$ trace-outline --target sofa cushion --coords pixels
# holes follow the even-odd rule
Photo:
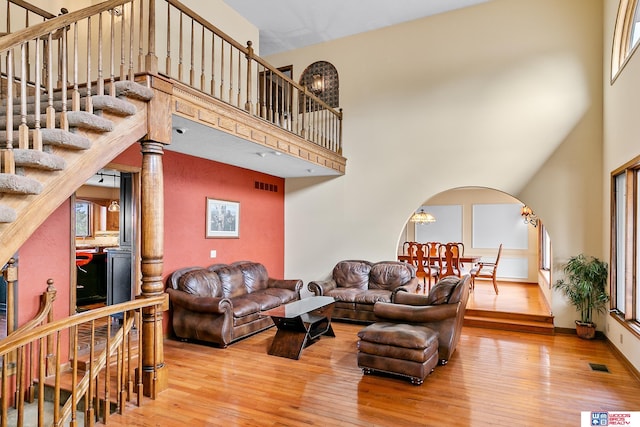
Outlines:
[[[258,303],[261,311],[268,310],[280,306],[282,303],[280,299],[276,296],[271,295],[267,294],[264,290],[259,290],[254,292],[243,298],[247,298],[252,300]]]
[[[391,302],[391,292],[383,290],[363,290],[351,288],[339,288],[330,291],[325,295],[333,297],[336,302],[345,302],[363,304],[374,304],[378,301],[387,302]]]
[[[233,311],[233,317],[241,317],[260,312],[260,304],[256,301],[247,295],[239,297],[232,299]]]
[[[220,297],[222,294],[222,287],[218,275],[206,269],[196,269],[188,272],[181,276],[178,282],[178,289],[192,295],[203,297]]]
[[[371,289],[376,289],[393,290],[409,282],[415,274],[411,266],[407,263],[392,261],[384,261],[376,263],[371,267],[369,287]]]
[[[449,300],[456,287],[460,282],[460,278],[453,276],[448,276],[444,278],[439,280],[437,284],[432,287],[428,295],[427,300],[427,305],[436,305],[443,304],[451,302],[455,302]]]
[[[251,293],[258,290],[266,289],[268,286],[268,279],[269,277],[266,269],[263,264],[252,262],[244,262],[242,263],[234,263],[233,265],[238,267],[242,272],[244,279],[244,284],[250,294]]]
[[[333,278],[338,287],[347,288],[368,289],[369,281],[369,276],[371,269],[371,263],[359,260],[355,260],[351,261],[341,261],[333,268]]]
[[[435,345],[437,349],[438,333],[435,331],[425,326],[402,324],[387,322],[376,322],[359,331],[357,335],[362,340],[375,343],[406,348],[423,349],[431,347]]]
[[[298,293],[292,290],[283,288],[268,288],[263,291],[270,295],[277,297],[281,302],[283,304],[293,301],[298,299]]]
[[[227,266],[217,269],[216,271],[221,283],[224,297],[229,298],[234,298],[248,294],[246,287],[244,285],[244,276],[240,268],[233,266]]]

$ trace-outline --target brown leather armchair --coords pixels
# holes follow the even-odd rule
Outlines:
[[[461,277],[449,276],[440,279],[427,296],[402,292],[395,295],[394,303],[377,302],[374,307],[374,315],[385,322],[401,323],[412,325],[424,326],[438,333],[438,342],[439,364],[443,365],[447,363],[457,346],[463,324],[470,287],[470,275],[465,275]]]

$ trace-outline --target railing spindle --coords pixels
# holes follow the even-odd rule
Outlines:
[[[44,425],[44,409],[45,397],[44,390],[45,368],[45,346],[44,339],[40,338],[39,342],[38,367],[38,399],[37,403],[38,407],[38,419],[39,425]]]
[[[110,71],[109,94],[111,96],[115,96],[115,28],[115,16],[112,12],[110,15],[110,44],[109,48],[110,62]]]
[[[138,378],[137,389],[137,399],[136,403],[139,408],[142,403],[142,398],[144,389],[143,384],[143,359],[142,355],[140,351],[141,345],[144,341],[143,329],[144,329],[142,324],[143,318],[143,311],[141,307],[136,313],[136,319],[138,327],[138,341],[139,345],[137,371],[138,371],[137,380]]]
[[[194,29],[195,21],[191,18],[191,26],[190,39],[189,37],[191,47],[190,50],[190,60],[189,81],[189,86],[193,87],[194,85],[195,62],[194,55]]]
[[[203,25],[201,28],[201,56],[200,61],[201,59],[201,64],[200,89],[201,91],[205,91],[205,79],[206,81],[205,72],[205,29]]]
[[[120,22],[120,80],[125,80],[126,72],[126,59],[125,38],[126,32],[125,28],[126,14],[124,5],[122,5],[120,11],[121,9],[121,15],[119,16]]]
[[[97,95],[104,95],[104,86],[103,63],[103,14],[99,12],[98,19],[98,67],[97,74],[98,72],[97,85]]]
[[[104,403],[103,420],[104,424],[107,424],[110,411],[109,404],[110,406],[110,391],[111,369],[111,365],[110,360],[111,354],[109,350],[111,347],[111,318],[107,316],[106,347],[106,361],[104,371]],[[98,400],[99,403],[99,397]],[[99,412],[99,406],[98,409]]]
[[[56,362],[55,367],[54,394],[54,412],[53,421],[54,425],[58,425],[60,418],[60,394],[61,390],[60,386],[61,368],[61,364]],[[60,331],[56,331],[56,360],[59,362],[61,354],[61,346]]]
[[[128,74],[130,82],[135,80],[134,60],[135,38],[134,24],[135,20],[134,13],[134,2],[130,2],[130,23],[129,28],[130,32],[129,41],[129,67]],[[92,80],[89,77],[88,80]],[[123,7],[124,10],[124,4]]]
[[[85,110],[85,111],[89,113],[93,113],[92,94],[92,80],[90,77],[92,72],[91,67],[92,50],[91,46],[92,34],[92,17],[87,18],[87,30],[88,36],[86,57],[87,67],[86,72],[87,76],[86,83]]]
[[[215,51],[215,33],[212,32],[211,43],[211,82],[210,95],[215,96],[216,81],[215,78],[215,66],[216,62]]]
[[[166,47],[167,52],[165,64],[166,68],[166,72],[168,75],[172,75],[171,64],[171,39],[172,41],[171,32],[171,5],[167,2],[167,34],[168,32]]]
[[[183,14],[184,13],[180,12],[179,17],[179,47],[178,70],[178,80],[183,82],[183,49],[184,51],[183,42]]]
[[[73,33],[74,44],[73,47],[73,82],[72,101],[72,105],[71,107],[72,111],[80,111],[80,97],[78,85],[78,49],[79,51],[78,42],[78,23],[76,22],[73,27],[74,28]]]
[[[93,419],[94,415],[94,399],[96,395],[96,390],[94,382],[95,374],[95,320],[92,320],[90,324],[90,339],[89,362],[89,383],[88,390],[85,401],[87,405],[85,408],[85,419],[89,420]]]
[[[19,138],[19,143],[18,145],[20,149],[28,149],[29,139],[29,128],[27,124],[27,81],[25,77],[27,73],[27,60],[26,51],[27,43],[21,43],[21,60],[20,67],[21,71],[20,80],[20,98],[21,102],[20,113]]]

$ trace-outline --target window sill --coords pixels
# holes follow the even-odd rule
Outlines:
[[[610,316],[623,326],[626,329],[633,334],[636,338],[640,339],[640,325],[637,320],[626,320],[622,314],[616,311],[610,312]]]

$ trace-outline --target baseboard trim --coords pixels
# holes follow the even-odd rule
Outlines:
[[[606,339],[607,343],[616,357],[622,362],[624,366],[628,368],[636,380],[640,382],[640,372],[636,368],[616,346],[607,338]]]

